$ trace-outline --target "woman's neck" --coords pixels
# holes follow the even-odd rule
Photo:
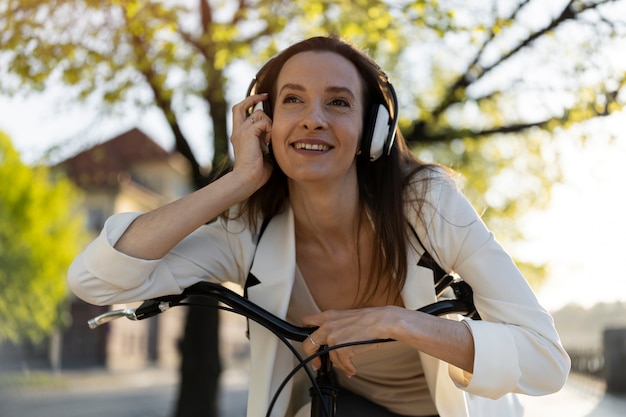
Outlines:
[[[290,184],[289,193],[290,203],[294,214],[296,234],[297,238],[309,240],[327,241],[331,239],[337,241],[354,242],[360,222],[359,217],[358,189],[356,183],[352,186],[341,186],[329,187],[325,185],[312,185]]]

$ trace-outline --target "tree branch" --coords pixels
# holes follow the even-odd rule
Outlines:
[[[438,118],[453,104],[464,100],[465,95],[464,91],[471,85],[531,44],[539,38],[556,29],[567,21],[576,19],[586,11],[598,8],[602,5],[618,1],[616,0],[604,0],[591,4],[584,4],[580,3],[575,0],[571,0],[564,7],[560,14],[549,22],[544,28],[532,33],[490,65],[482,67],[479,63],[486,49],[494,40],[497,36],[493,30],[490,32],[489,36],[483,43],[468,66],[465,72],[459,76],[455,82],[448,88],[448,92],[437,107],[431,113],[434,119]],[[518,14],[531,0],[525,0],[519,4],[509,17],[509,21],[513,20]]]
[[[551,117],[539,121],[523,123],[516,123],[484,129],[473,129],[469,128],[456,130],[457,129],[445,129],[440,132],[434,133],[428,132],[424,123],[420,121],[413,126],[412,132],[406,135],[405,138],[409,144],[445,142],[466,137],[485,137],[503,134],[523,133],[531,129],[551,130],[553,126],[562,126],[571,121],[569,111],[563,117]],[[609,110],[610,105],[617,103],[618,91],[607,91],[603,93],[605,100],[605,105],[600,108],[592,107],[594,111],[590,111],[585,119],[579,121],[581,122],[595,118],[608,116],[614,113]]]
[[[171,98],[166,97],[163,93],[162,87],[157,80],[156,72],[151,64],[149,65],[137,65],[136,70],[141,73],[153,94],[156,106],[163,112],[174,136],[176,150],[184,156],[189,162],[192,172],[192,178],[195,185],[203,184],[205,177],[201,172],[200,165],[179,125],[176,114],[173,109]],[[147,47],[139,35],[131,35],[131,41],[135,47],[135,51],[146,51]],[[139,62],[150,62],[146,59],[145,54],[137,57]]]

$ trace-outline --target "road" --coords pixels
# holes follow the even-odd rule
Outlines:
[[[104,371],[64,373],[57,377],[49,378],[46,382],[24,388],[14,387],[0,391],[0,417],[172,417],[176,398],[177,376],[174,371],[153,369],[139,372],[131,372],[109,373]],[[245,376],[238,372],[226,372],[223,377],[220,399],[220,417],[245,417],[246,407],[247,386]]]
[[[525,410],[524,417],[559,417],[563,416],[572,417],[626,417],[626,394],[618,396],[605,394],[604,383],[586,377],[572,374],[565,387],[556,394],[542,397],[519,396]]]
[[[158,370],[153,370],[136,373],[109,374],[101,372],[65,374],[60,378],[58,384],[48,384],[20,389],[16,388],[6,389],[0,392],[0,417],[171,417],[176,394],[176,377],[175,373]],[[626,396],[617,396],[605,395],[603,384],[587,379],[573,376],[563,390],[556,394],[544,397],[535,397],[519,396],[525,410],[524,417],[626,417]],[[223,378],[220,408],[221,412],[220,417],[245,417],[245,403],[247,388],[245,376],[240,373],[226,373]]]

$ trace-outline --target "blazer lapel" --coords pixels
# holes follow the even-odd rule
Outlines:
[[[295,242],[292,210],[289,208],[282,213],[272,218],[259,242],[250,272],[256,279],[247,289],[247,294],[250,300],[279,317],[284,319],[287,313],[295,272]],[[288,365],[291,361],[277,361],[276,358],[280,351],[287,348],[279,344],[278,338],[260,325],[250,322],[251,353],[251,381],[273,381],[269,383],[259,383],[249,390],[248,417],[265,415],[270,400],[278,384],[278,380],[285,371],[277,368],[282,364]],[[287,387],[275,407],[276,415],[284,414],[289,396]]]
[[[248,288],[248,293],[251,300],[283,319],[286,315],[295,272],[295,241],[292,210],[289,208],[282,213],[272,218],[259,242],[250,272],[258,281]]]
[[[433,271],[429,268],[418,265],[421,255],[414,250],[409,250],[407,257],[407,275],[406,280],[401,292],[402,298],[406,308],[415,310],[426,305],[436,301],[436,297],[434,288]]]

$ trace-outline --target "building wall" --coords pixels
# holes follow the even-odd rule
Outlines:
[[[148,345],[150,324],[149,320],[137,321],[131,321],[123,319],[111,321],[108,325],[106,349],[106,367],[112,370],[124,370],[141,369],[149,364]],[[113,305],[112,309],[132,307],[137,307],[142,303],[135,303],[126,305]]]
[[[93,330],[87,328],[86,320],[110,309],[136,307],[141,303],[104,307],[95,307],[75,298],[71,302],[72,325],[63,333],[63,367],[70,368],[89,366],[105,366],[111,370],[126,369],[137,369],[148,366],[176,367],[180,362],[178,344],[184,327],[185,309],[174,309],[154,318],[138,321],[119,319]],[[191,189],[185,160],[179,155],[172,155],[168,158],[149,161],[141,161],[131,166],[128,172],[117,175],[117,185],[112,187],[110,180],[105,187],[83,187],[84,195],[84,205],[88,213],[86,226],[94,237],[100,232],[106,219],[115,213],[128,212],[144,212],[154,209],[189,193]]]

